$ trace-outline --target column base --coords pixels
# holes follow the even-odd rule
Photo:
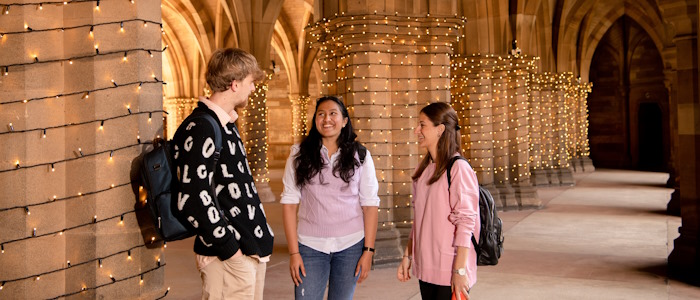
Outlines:
[[[584,172],[589,173],[595,171],[595,168],[591,159],[587,156],[581,158],[583,169]]]
[[[518,202],[515,196],[515,189],[508,183],[501,184],[495,184],[495,189],[498,190],[498,197],[492,193],[493,198],[496,202],[496,206],[499,207],[497,202],[500,202],[502,206],[500,206],[504,211],[511,210],[518,210],[519,206]],[[488,190],[491,191],[491,189]]]
[[[514,192],[515,197],[519,205],[519,210],[528,209],[533,209],[541,207],[542,203],[538,196],[537,191],[530,183],[520,183],[516,185],[512,185]]]
[[[546,170],[545,170],[550,187],[551,186],[557,186],[561,185],[561,181],[559,177],[558,171],[557,170],[559,169],[548,169]]]
[[[542,169],[533,169],[535,170],[531,170],[531,181],[534,186],[546,186],[550,185],[546,170]]]
[[[667,214],[674,216],[681,216],[680,196],[680,192],[679,189],[675,189],[673,193],[671,194],[671,198],[667,205]]]
[[[378,227],[375,243],[375,253],[373,257],[373,265],[379,268],[396,266],[401,260],[403,256],[403,251],[400,246],[400,235],[398,230],[393,226],[388,227]]]
[[[568,167],[559,167],[561,168],[554,169],[555,173],[559,180],[559,185],[566,186],[573,186],[575,185],[575,181],[573,177],[573,175],[572,168]]]
[[[668,257],[668,269],[670,277],[675,278],[697,285],[700,283],[700,256],[698,252],[700,248],[700,241],[698,238],[698,232],[693,230],[686,230],[681,226],[678,231],[682,234],[674,240],[674,249]]]
[[[276,202],[276,198],[273,192],[272,192],[268,182],[263,182],[261,183],[256,183],[255,186],[261,202],[265,203],[268,202]]]

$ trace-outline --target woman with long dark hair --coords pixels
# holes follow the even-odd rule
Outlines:
[[[421,109],[418,125],[414,131],[421,147],[425,147],[429,151],[413,175],[413,193],[414,221],[404,256],[397,272],[398,279],[403,282],[410,279],[409,269],[415,264],[414,273],[419,280],[422,299],[449,300],[453,293],[461,295],[462,299],[469,299],[468,291],[476,281],[476,254],[471,239],[473,234],[478,241],[480,235],[479,198],[479,190],[476,174],[465,160],[456,160],[450,171],[451,185],[448,185],[446,170],[452,158],[461,154],[461,142],[457,114],[448,103],[433,103]]]
[[[352,299],[356,283],[362,282],[368,275],[371,264],[377,227],[379,199],[377,195],[378,185],[373,161],[369,151],[358,143],[346,107],[338,97],[326,96],[317,100],[312,126],[306,138],[298,145],[293,146],[286,164],[283,180],[284,186],[282,197],[284,225],[290,256],[290,273],[295,286],[295,299],[322,299],[328,284],[328,299]]]

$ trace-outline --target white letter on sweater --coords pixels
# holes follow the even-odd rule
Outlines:
[[[225,164],[221,164],[222,173],[225,178],[233,178],[234,176],[234,175],[229,173],[227,169],[227,165]]]
[[[184,166],[184,169],[181,176],[182,176],[182,183],[190,183],[191,181],[191,180],[188,175],[189,167],[186,163]]]
[[[215,151],[215,147],[214,142],[211,138],[207,138],[204,143],[202,150],[202,154],[204,157],[205,158],[209,158]]]
[[[208,216],[211,223],[213,224],[217,223],[220,219],[219,213],[216,207],[212,206],[213,207],[209,207],[208,212]]]
[[[249,204],[247,205],[249,218],[251,220],[253,220],[255,216],[255,206]]]
[[[213,234],[215,238],[220,238],[224,236],[225,234],[225,228],[220,226],[219,226],[214,229]]]
[[[203,163],[202,165],[198,166],[197,170],[197,174],[200,179],[205,179],[207,176],[207,172],[206,167]]]
[[[200,199],[202,200],[202,204],[205,206],[209,206],[212,202],[212,198],[211,197],[206,190],[204,190],[200,192]]]
[[[189,195],[185,194],[184,194],[181,192],[179,192],[178,195],[178,210],[181,211],[182,211],[185,204],[189,197]]]
[[[228,185],[229,192],[232,198],[235,200],[239,199],[241,195],[241,191],[237,183],[233,182]]]

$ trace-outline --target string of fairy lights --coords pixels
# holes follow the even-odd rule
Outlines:
[[[292,124],[292,128],[293,134],[296,138],[300,138],[306,136],[308,130],[307,126],[308,122],[308,117],[307,112],[310,101],[310,96],[306,95],[301,95],[292,99],[291,98],[292,106],[293,120]]]
[[[266,183],[270,181],[268,174],[268,159],[266,153],[269,148],[268,143],[268,116],[267,99],[268,83],[272,78],[273,74],[266,74],[266,78],[260,83],[256,85],[256,89],[251,94],[246,108],[242,110],[241,116],[245,121],[239,122],[241,131],[245,142],[244,143],[247,150],[247,158],[255,181],[261,183]]]
[[[0,18],[18,12],[22,18],[8,19],[8,23],[24,22],[23,30],[9,30],[0,32],[0,48],[25,40],[27,35],[41,35],[48,40],[64,34],[72,38],[85,35],[93,44],[66,57],[52,57],[53,53],[38,46],[27,45],[26,55],[6,58],[0,67],[3,83],[24,80],[25,73],[39,66],[60,67],[66,72],[76,72],[69,69],[94,64],[94,57],[127,68],[130,62],[143,62],[167,50],[167,44],[164,48],[126,47],[127,43],[107,43],[107,39],[131,38],[131,34],[159,36],[164,33],[162,24],[158,21],[136,18],[63,27],[39,28],[46,18],[36,18],[44,14],[60,13],[65,9],[76,9],[92,6],[97,20],[104,20],[101,7],[120,9],[144,0],[105,1],[95,0],[74,0],[0,4]],[[0,129],[0,137],[11,141],[38,136],[38,141],[49,141],[54,136],[64,137],[66,131],[91,131],[99,141],[107,132],[118,133],[125,122],[160,127],[162,122],[153,122],[152,118],[160,121],[167,112],[161,109],[142,109],[133,102],[146,88],[149,94],[160,89],[166,83],[157,78],[154,69],[149,79],[128,79],[115,77],[120,70],[106,69],[93,87],[70,90],[60,93],[50,90],[41,94],[19,99],[0,99],[0,107],[27,105],[42,105],[50,111],[53,105],[83,105],[77,101],[112,102],[123,101],[123,109],[114,108],[106,115],[95,118],[79,118],[69,122],[58,123],[50,121],[34,127],[39,122],[23,122],[22,118],[6,124],[6,130]],[[41,271],[25,274],[0,278],[0,298],[10,297],[18,289],[44,290],[41,285],[33,286],[19,283],[24,281],[45,282],[44,277],[69,278],[61,273],[76,268],[82,268],[77,277],[78,284],[67,284],[61,295],[47,295],[42,297],[54,299],[69,297],[117,284],[128,286],[143,286],[153,273],[166,265],[161,262],[162,251],[168,246],[154,235],[147,240],[105,253],[84,257],[77,261],[53,262]],[[43,225],[40,219],[59,204],[89,203],[93,205],[107,193],[130,194],[137,181],[112,182],[97,182],[100,186],[91,191],[67,191],[64,196],[57,193],[47,199],[40,196],[0,208],[0,218],[16,217],[21,213],[29,225],[28,232],[9,235],[0,241],[0,255],[9,255],[7,259],[14,259],[32,243],[44,243],[65,237],[70,233],[88,228],[96,230],[110,224],[123,228],[136,225],[137,214],[142,213],[145,199],[140,196],[138,206],[116,211],[94,213],[89,216],[77,214],[68,225]],[[44,169],[47,174],[75,172],[82,162],[130,165],[134,155],[150,142],[137,132],[134,138],[120,138],[115,145],[113,141],[97,144],[111,146],[94,148],[87,146],[65,151],[69,155],[48,160],[28,156],[24,159],[8,157],[11,165],[0,166],[0,175],[25,177],[36,176]],[[95,273],[83,275],[96,277],[81,279],[82,269],[94,263]],[[120,97],[113,99],[108,98],[111,93],[119,93]],[[159,300],[168,294],[169,288],[159,295]],[[17,107],[17,111],[33,111],[28,108]],[[146,261],[154,253],[152,265]],[[124,265],[135,260],[139,262],[132,265]],[[158,283],[160,274],[153,278]],[[36,7],[35,11],[26,7]],[[81,286],[75,290],[71,286]]]

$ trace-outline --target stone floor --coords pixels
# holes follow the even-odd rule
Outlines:
[[[677,236],[681,218],[665,215],[665,208],[672,190],[664,187],[668,174],[614,170],[598,170],[587,174],[576,174],[576,187],[538,188],[539,196],[545,206],[538,210],[500,212],[505,230],[505,251],[498,266],[481,266],[478,271],[478,281],[471,293],[472,299],[700,299],[700,288],[666,278],[666,259],[673,246],[673,241]],[[200,282],[191,251],[193,240],[168,243],[167,254],[166,283],[171,289],[167,299],[198,299],[201,293]],[[276,234],[274,253],[267,269],[265,299],[293,299],[293,287],[288,272],[288,256],[282,223],[281,204],[266,202],[265,207],[269,222]],[[401,284],[396,278],[396,268],[373,269],[368,280],[356,288],[355,299],[420,299],[417,280]],[[271,188],[276,195],[280,195],[282,170],[271,170]]]

